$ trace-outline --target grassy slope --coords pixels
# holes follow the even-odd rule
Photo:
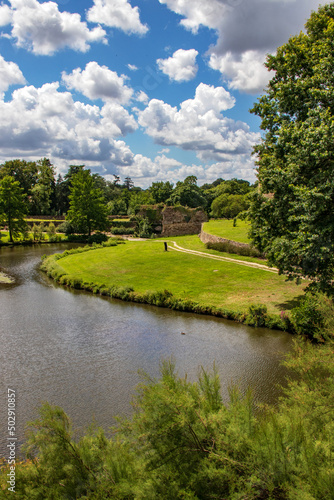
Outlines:
[[[169,289],[176,297],[190,299],[205,305],[230,308],[234,310],[242,310],[255,303],[267,305],[269,312],[277,312],[293,307],[295,299],[302,294],[302,287],[298,287],[294,284],[285,282],[285,278],[272,273],[225,262],[221,262],[173,251],[163,252],[163,241],[132,242],[116,247],[99,249],[81,254],[70,255],[57,262],[67,273],[89,282],[111,286],[130,286],[139,292]]]
[[[231,240],[240,242],[245,243],[250,243],[250,239],[248,238],[248,234],[250,227],[250,223],[245,221],[237,220],[237,226],[233,228],[233,220],[225,219],[221,219],[219,220],[211,220],[203,225],[204,232]]]
[[[171,237],[163,239],[163,241],[167,241],[171,246],[173,241],[174,241],[180,246],[186,249],[195,250],[207,253],[208,254],[232,258],[239,260],[258,263],[263,265],[267,265],[266,260],[252,257],[242,256],[225,252],[221,252],[211,249],[207,249],[204,243],[200,239],[197,235],[190,235],[186,236]]]

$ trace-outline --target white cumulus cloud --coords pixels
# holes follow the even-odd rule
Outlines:
[[[87,11],[87,20],[93,23],[98,23],[110,27],[117,28],[129,33],[141,34],[142,35],[148,31],[148,27],[141,23],[139,13],[138,7],[132,7],[130,3],[126,0],[94,0],[94,5]]]
[[[15,90],[12,95],[12,99],[8,102],[0,101],[0,147],[3,157],[13,157],[46,156],[68,161],[91,162],[111,162],[117,165],[127,165],[132,162],[133,154],[125,142],[115,139],[137,129],[137,124],[133,117],[121,106],[113,103],[108,103],[101,108],[75,101],[69,92],[59,92],[59,82],[53,82],[38,88],[28,86]]]
[[[182,181],[188,176],[193,175],[197,177],[198,181],[198,185],[213,181],[220,177],[225,179],[240,178],[253,182],[255,181],[255,170],[253,160],[247,155],[243,155],[236,157],[232,155],[219,162],[211,164],[207,164],[203,163],[199,165],[193,164],[185,164],[167,156],[161,152],[152,159],[140,154],[134,155],[131,164],[118,167],[118,174],[124,176],[129,176],[134,180],[135,184],[144,188],[157,181],[171,182],[175,185],[177,181]]]
[[[133,93],[132,89],[126,86],[124,82],[124,77],[116,75],[118,74],[105,66],[100,66],[97,62],[92,61],[87,64],[85,69],[76,68],[69,74],[62,72],[62,79],[68,89],[75,89],[90,99],[94,100],[99,98],[106,101],[113,101],[122,104],[128,103]]]
[[[0,54],[0,97],[2,100],[4,93],[8,89],[10,85],[19,84],[25,84],[25,79],[20,69],[16,63],[12,62],[7,62]]]
[[[210,59],[209,63],[212,68],[220,71],[224,80],[228,82],[230,88],[254,94],[262,91],[268,82],[271,75],[263,67],[267,53],[274,53],[277,47],[288,41],[289,37],[298,33],[302,29],[312,10],[317,10],[320,4],[325,4],[326,0],[205,0],[193,0],[189,2],[182,0],[159,0],[161,4],[165,4],[171,10],[182,16],[181,25],[196,34],[202,25],[216,31],[218,36],[217,44],[209,49]]]
[[[262,52],[251,50],[243,52],[240,56],[234,55],[230,52],[229,52],[221,56],[213,53],[210,58],[210,66],[214,69],[219,70],[228,82],[229,88],[241,90],[248,93],[254,94],[265,89],[268,82],[268,79],[273,76],[273,72],[269,72],[264,65],[266,54]]]
[[[29,50],[36,54],[45,55],[50,55],[63,48],[68,47],[77,51],[85,52],[89,50],[91,42],[106,42],[105,31],[99,26],[90,30],[86,22],[82,22],[79,13],[59,12],[57,3],[51,1],[40,3],[36,0],[10,0],[11,8],[12,38],[16,40],[16,44]]]
[[[7,5],[0,5],[0,26],[5,26],[11,23],[12,17],[12,12],[9,6]]]
[[[170,80],[179,82],[188,81],[196,77],[198,67],[196,64],[196,58],[199,52],[194,49],[185,50],[183,49],[179,49],[170,57],[166,59],[158,59],[157,62],[159,68],[164,74],[168,75]]]
[[[260,138],[259,134],[250,132],[248,125],[242,122],[237,122],[222,115],[221,112],[234,106],[234,98],[222,87],[214,87],[202,83],[197,87],[194,99],[190,99],[181,103],[179,110],[160,100],[152,99],[143,111],[138,112],[138,120],[140,125],[145,128],[146,133],[152,137],[156,143],[163,145],[174,145],[186,150],[195,150],[200,159],[205,161],[216,160],[224,160],[227,155],[250,154],[252,147]]]

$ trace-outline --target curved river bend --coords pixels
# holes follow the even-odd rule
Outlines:
[[[131,397],[140,378],[137,371],[141,369],[153,376],[159,376],[159,364],[162,359],[173,357],[180,375],[187,373],[191,379],[196,379],[200,366],[210,369],[215,361],[220,374],[223,398],[227,401],[229,385],[234,381],[244,390],[251,385],[257,402],[275,403],[279,394],[278,384],[283,383],[286,370],[280,366],[280,360],[292,347],[291,335],[266,329],[256,329],[225,320],[128,303],[91,295],[84,292],[70,291],[57,286],[38,270],[41,255],[62,251],[69,246],[56,244],[34,247],[0,247],[0,269],[15,278],[14,284],[0,284],[0,363],[1,379],[0,418],[2,432],[0,436],[0,457],[6,453],[7,387],[17,390],[17,418],[16,433],[21,444],[24,438],[24,428],[27,421],[36,418],[38,407],[43,400],[62,406],[80,431],[94,419],[107,430],[114,423],[112,416],[131,413]]]

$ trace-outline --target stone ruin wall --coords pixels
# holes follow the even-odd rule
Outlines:
[[[167,207],[163,210],[162,231],[161,236],[178,236],[196,234],[200,234],[202,225],[202,223],[207,221],[208,218],[204,211],[200,209],[179,208],[171,207]]]
[[[230,243],[238,247],[249,247],[249,244],[239,242],[212,235],[201,230],[200,234],[200,238],[203,243]]]

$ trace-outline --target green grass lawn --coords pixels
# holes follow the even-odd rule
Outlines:
[[[233,254],[225,252],[221,252],[211,249],[207,249],[204,243],[200,239],[197,235],[187,235],[185,236],[170,237],[162,239],[162,241],[168,241],[171,245],[173,240],[180,246],[187,249],[199,251],[214,255],[226,257],[244,261],[253,262],[266,265],[267,264],[266,260],[252,257],[245,256],[241,256],[237,254]]]
[[[41,219],[31,218],[25,218],[26,223],[27,222],[31,222],[40,223],[42,222],[47,224],[56,222],[59,223],[65,222],[65,219],[47,219],[39,218]]]
[[[56,262],[68,274],[73,275],[86,282],[93,282],[99,285],[112,286],[129,286],[138,292],[168,290],[172,292],[176,297],[196,301],[202,305],[206,305],[229,308],[233,310],[245,310],[251,304],[262,304],[267,306],[270,313],[286,310],[296,305],[296,301],[303,294],[303,287],[290,282],[286,282],[284,277],[269,272],[242,266],[232,263],[222,262],[170,250],[165,253],[162,239],[150,241],[136,241],[113,247],[99,249],[79,254],[70,255]]]
[[[248,238],[248,234],[250,227],[250,223],[247,221],[243,221],[238,219],[236,227],[233,227],[233,220],[227,219],[221,219],[219,220],[211,220],[203,224],[203,231],[216,236],[243,243],[250,243],[250,239]]]

